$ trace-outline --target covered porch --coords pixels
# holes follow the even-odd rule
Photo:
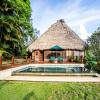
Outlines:
[[[52,47],[49,49],[41,50],[37,49],[39,50],[34,50],[32,53],[32,58],[35,64],[36,63],[84,63],[84,55],[85,51],[84,50],[70,49],[64,49],[59,46],[57,46],[57,45]]]

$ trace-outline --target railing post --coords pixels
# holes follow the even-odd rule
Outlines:
[[[83,63],[83,56],[81,54],[80,59],[81,63]]]
[[[31,62],[31,57],[30,55],[29,62],[30,64]]]
[[[2,56],[0,54],[0,66],[2,66]]]
[[[82,55],[82,65],[84,62],[84,57]]]
[[[26,55],[26,65],[28,63],[28,59]]]
[[[44,55],[43,58],[44,56],[43,60],[45,63],[45,49],[44,51]]]
[[[12,55],[12,57],[11,64],[14,65],[14,55]]]

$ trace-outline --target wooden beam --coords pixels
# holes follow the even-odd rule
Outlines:
[[[68,55],[68,63],[69,61],[69,48],[67,52],[68,53],[67,57]]]
[[[42,53],[42,63],[44,61],[43,57],[44,55],[44,51],[43,49],[41,55]]]
[[[45,63],[45,49],[44,51],[44,59],[43,57]]]
[[[14,55],[12,55],[11,64],[14,65]]]
[[[0,66],[2,66],[2,56],[0,54]]]
[[[28,57],[26,55],[26,65],[28,62]]]
[[[38,63],[40,63],[40,50],[38,48]]]
[[[86,51],[84,49],[84,54],[83,63],[85,63],[85,53]]]
[[[30,55],[29,62],[30,64],[31,62],[31,57]]]

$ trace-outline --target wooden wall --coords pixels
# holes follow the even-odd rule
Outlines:
[[[72,57],[76,56],[80,56],[78,57],[83,56],[84,58],[84,51],[79,52],[81,51],[69,50],[59,51],[55,51],[43,50],[35,50],[34,52],[33,50],[32,56],[32,60],[33,58],[34,62],[48,62],[49,60],[47,57],[49,54],[54,52],[55,53],[56,52],[60,54],[62,56],[63,56],[65,62],[69,60],[69,57],[74,56]]]
[[[36,62],[42,62],[43,60],[43,51],[37,50],[36,50],[32,52],[32,59]]]

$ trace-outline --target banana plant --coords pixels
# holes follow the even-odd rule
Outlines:
[[[0,50],[0,55],[1,57],[4,53],[8,53],[8,52],[4,50]]]
[[[86,55],[86,59],[85,57],[86,61],[86,65],[85,63],[86,69],[87,67],[90,71],[94,70],[97,64],[97,60],[96,62],[94,55],[90,52],[87,52]]]

